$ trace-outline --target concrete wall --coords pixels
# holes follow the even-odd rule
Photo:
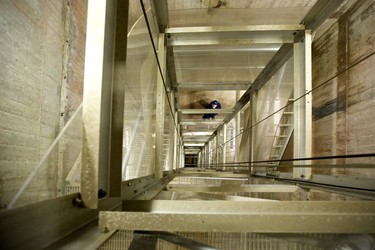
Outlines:
[[[375,19],[375,1],[368,0],[366,1],[358,1],[342,15],[338,19],[322,36],[313,43],[313,88],[317,88],[313,93],[313,156],[326,156],[359,154],[375,152],[375,111],[374,107],[375,101],[375,76],[374,72],[375,56],[375,31],[374,27]],[[319,171],[314,172],[337,175],[360,176],[375,177],[374,171],[334,169],[335,170]],[[330,162],[339,164],[352,163],[372,163],[374,159],[368,158],[348,159],[331,160]]]
[[[87,10],[88,0],[80,1],[73,0],[68,0],[66,5],[65,18],[65,31],[64,40],[63,63],[63,76],[61,86],[60,121],[60,130],[65,126],[82,102],[83,92],[84,61],[85,55]],[[81,164],[81,158],[79,157],[82,147],[82,123],[81,115],[78,115],[76,121],[72,124],[68,134],[64,139],[64,145],[59,144],[58,173],[58,179],[57,183],[58,187],[58,194],[65,194],[79,191],[79,185],[70,178],[66,178],[73,166],[77,166],[76,176],[79,173]],[[73,180],[79,181],[79,176]]]
[[[61,116],[67,121],[69,114],[80,102],[82,94],[82,72],[83,66],[86,1],[73,1],[72,7],[69,0],[62,1],[58,0],[51,1],[47,0],[23,1],[1,0],[0,5],[0,84],[1,88],[0,101],[0,207],[6,206],[19,187],[38,162],[58,133],[61,125]],[[47,198],[55,195],[56,189],[57,154],[49,160],[51,164],[37,175],[34,182],[28,192],[35,193],[31,199],[37,198],[36,190],[39,190],[38,196]],[[67,112],[59,113],[62,96],[67,98],[64,108]],[[72,33],[65,33],[66,24],[72,25]],[[67,34],[71,35],[75,39],[71,41]],[[65,49],[65,43],[71,47]],[[63,65],[69,60],[69,65]],[[68,56],[75,59],[71,61]],[[65,52],[69,50],[69,55]],[[64,84],[64,75],[66,79]]]
[[[375,22],[375,3],[371,1],[348,1],[349,7],[339,15],[333,16],[338,20],[335,22],[329,21],[325,31],[318,30],[319,36],[313,43],[313,88],[317,88],[313,92],[313,129],[312,133],[313,145],[313,157],[375,153],[375,129],[373,125],[375,121],[375,110],[373,106],[375,102],[375,76],[374,72],[375,52],[375,30],[373,26]],[[373,186],[372,181],[375,176],[375,171],[370,169],[339,168],[331,169],[313,169],[313,176],[316,181],[325,180],[333,184],[341,184],[366,187]],[[363,163],[373,163],[373,157],[361,158],[337,159],[313,161],[316,164],[340,164]],[[348,199],[350,198],[319,192],[311,192],[309,199],[313,200],[332,199]],[[293,158],[293,144],[289,144],[283,158],[288,159]],[[292,169],[283,169],[282,172],[292,172]]]
[[[83,85],[84,57],[85,58],[86,29],[87,8],[88,0],[79,1],[75,0],[69,0],[70,4],[69,12],[65,21],[70,23],[66,25],[66,28],[69,24],[69,30],[64,31],[69,33],[65,35],[65,43],[68,43],[67,53],[66,68],[66,73],[65,71],[67,81],[64,87],[67,89],[65,98],[68,100],[67,104],[64,108],[65,114],[65,120],[68,120],[72,111],[75,111],[82,101]]]

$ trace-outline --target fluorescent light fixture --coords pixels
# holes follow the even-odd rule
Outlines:
[[[185,143],[184,146],[187,147],[195,147],[193,146],[198,147],[202,147],[206,144],[202,143]]]
[[[211,47],[205,46],[193,46],[195,47],[187,46],[177,46],[174,50],[175,53],[185,53],[187,52],[191,53],[212,52],[244,52],[248,51],[253,52],[265,51],[266,52],[274,52],[278,51],[281,46],[282,45],[276,44],[272,44],[268,45],[264,45],[260,46],[261,45],[245,46],[234,46],[230,47],[210,46]],[[177,54],[175,55],[178,56]]]
[[[186,176],[182,175],[179,177],[185,177],[185,178],[187,177],[193,179],[207,179],[224,180],[248,180],[248,178],[246,177],[207,177],[209,176],[205,177],[191,176]]]
[[[210,135],[214,132],[187,132],[183,133],[183,136],[201,136]]]

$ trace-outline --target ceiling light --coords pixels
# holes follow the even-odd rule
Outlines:
[[[184,146],[187,147],[203,147],[204,145],[204,143],[185,143]]]

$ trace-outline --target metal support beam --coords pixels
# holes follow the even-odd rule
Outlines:
[[[165,64],[166,66],[165,59],[166,59],[165,52],[164,40],[165,34],[159,34],[158,51],[158,59],[160,66],[162,72],[158,71],[157,75],[156,106],[156,119],[155,152],[155,175],[158,180],[163,177],[163,160],[164,147],[163,143],[164,131],[165,106],[166,98],[166,94],[163,83],[163,77],[165,74]]]
[[[202,135],[198,134],[196,135],[183,135],[182,138],[183,140],[196,139],[203,138],[208,139],[209,135]]]
[[[135,212],[100,212],[99,219],[99,229],[107,228],[111,230],[148,230],[194,232],[246,232],[321,233],[375,233],[375,202],[367,201],[284,201],[277,202],[267,201],[240,201],[236,202],[218,201],[139,201]]]
[[[162,191],[159,195],[154,198],[154,200],[193,200],[191,199],[198,200],[216,200],[237,201],[267,201],[265,200],[277,202],[279,201],[264,199],[256,198],[241,196],[227,195],[212,193],[202,192],[176,191]],[[128,204],[127,203],[127,208],[132,205],[132,203]],[[135,209],[131,209],[129,210],[133,210]],[[135,206],[137,205],[136,203]]]
[[[294,110],[294,158],[307,158],[311,157],[311,144],[312,122],[312,97],[311,93],[305,96],[305,94],[310,92],[312,87],[312,72],[311,31],[307,30],[305,32],[305,36],[302,42],[294,44],[294,99],[296,100],[293,106]],[[310,179],[311,175],[311,168],[293,168],[293,178],[299,178]],[[301,162],[295,162],[295,164],[310,164],[309,160]],[[302,95],[303,98],[299,99]]]
[[[221,143],[222,153],[222,159],[221,163],[225,164],[226,162],[226,158],[227,142],[226,144],[227,138],[227,126],[228,125],[224,124],[223,129],[223,135]],[[225,167],[223,167],[222,170],[225,171]]]
[[[181,170],[178,174],[179,177],[190,177],[209,178],[237,178],[235,179],[241,178],[244,180],[246,180],[247,176],[247,174],[238,173],[226,172],[220,172],[213,170],[206,170],[202,172],[202,171],[191,170],[185,169],[186,170]],[[208,149],[210,148],[208,147],[207,147]]]
[[[288,192],[292,193],[297,191],[301,191],[300,187],[293,185],[287,185],[265,184],[256,184],[252,185],[244,184],[237,185],[223,185],[219,186],[205,185],[167,185],[167,190],[172,191],[203,192],[240,192],[263,193],[278,193],[282,192],[283,193]]]
[[[249,131],[248,130],[249,142],[249,163],[248,167],[249,179],[249,183],[251,180],[251,175],[253,170],[252,166],[255,164],[251,163],[255,160],[255,145],[257,145],[257,143],[256,136],[259,129],[256,125],[254,128],[254,124],[256,124],[257,120],[257,113],[258,103],[257,92],[255,92],[251,94],[250,106],[249,109],[250,112],[249,117],[248,127]]]
[[[215,165],[218,163],[218,159],[217,161],[218,155],[218,149],[217,151],[218,145],[218,137],[220,134],[220,130],[217,135],[217,137],[216,135],[212,141],[212,150],[211,148],[212,154],[212,164]]]
[[[176,68],[175,64],[173,47],[168,47],[166,48],[167,52],[167,67],[169,83],[169,88],[171,88],[173,90],[177,90],[177,81]],[[178,107],[179,107],[178,103],[178,99],[175,99],[170,101],[175,102],[175,106]],[[178,93],[176,93],[176,96],[178,96]]]
[[[253,34],[252,38],[247,34],[243,34],[244,38],[242,39],[235,38],[241,36],[240,34],[232,33],[230,37],[224,36],[218,39],[209,35],[203,36],[199,35],[195,37],[188,36],[187,34],[181,34],[175,35],[167,41],[167,46],[171,47],[182,46],[208,46],[216,45],[221,46],[246,45],[248,46],[256,44],[272,44],[293,43],[293,37],[288,33],[280,32],[275,39],[275,35],[267,34],[267,37],[263,37],[261,33],[264,32],[257,32],[257,34]]]
[[[114,56],[114,44],[116,8],[116,1],[89,1],[88,8],[85,62],[84,79],[83,106],[83,140],[82,157],[81,180],[81,194],[86,207],[91,208],[97,208],[98,204],[98,189],[108,190],[109,171],[108,171],[110,160],[110,134],[112,107],[112,99]]]
[[[180,125],[177,125],[177,127],[174,127],[174,136],[173,153],[173,167],[171,168],[176,169],[177,167],[178,157],[177,152],[178,154],[179,135],[179,129]],[[177,111],[174,111],[175,117],[175,119],[177,119],[179,118],[178,113]]]
[[[169,171],[173,170],[174,163],[174,159],[175,155],[174,152],[176,141],[176,137],[177,133],[172,115],[175,113],[175,104],[173,101],[171,102],[172,110],[168,111],[170,112],[169,117],[169,151],[168,156],[169,154],[168,161],[168,169]],[[174,91],[170,91],[169,96],[170,94],[170,100],[174,100]]]
[[[251,83],[247,82],[216,82],[212,83],[208,82],[181,82],[183,83],[178,83],[178,87],[177,85],[178,90],[202,91],[213,90],[217,91],[220,90],[246,90],[250,87]]]
[[[197,158],[198,156],[197,161],[197,167],[200,168],[201,164],[202,157],[202,153],[201,149],[203,148],[200,148],[197,154]]]
[[[158,25],[158,32],[161,33],[165,33],[165,30],[169,23],[169,16],[167,0],[151,0],[150,2],[156,16],[156,20]]]
[[[284,172],[279,174],[279,177],[266,175],[267,173],[260,174],[260,173],[253,175],[255,177],[266,178],[279,181],[283,183],[288,183],[296,185],[305,189],[311,189],[320,190],[325,192],[336,193],[343,195],[358,197],[364,199],[375,200],[375,193],[374,182],[370,179],[364,179],[362,178],[354,182],[355,184],[348,185],[347,183],[351,183],[350,178],[345,178],[344,180],[340,178],[329,176],[319,176],[322,177],[319,182],[314,180],[316,176],[313,174],[313,181],[309,180],[296,179]],[[353,183],[354,178],[353,176],[352,181]],[[345,183],[346,185],[342,184]]]
[[[213,141],[211,140],[209,140],[207,144],[208,144],[208,167],[211,168],[211,164],[213,163],[212,160],[212,147]]]
[[[343,0],[318,0],[305,17],[302,23],[304,23],[307,30],[316,30],[333,12],[345,1]]]
[[[235,142],[235,155],[234,162],[239,162],[239,156],[240,150],[239,152],[240,146],[240,138],[238,135],[240,134],[241,130],[241,112],[238,112],[235,117],[235,133],[234,133],[236,137],[234,138]],[[240,99],[241,93],[240,91],[236,91],[236,102]],[[234,172],[235,171],[238,169],[234,168]]]
[[[184,146],[181,142],[180,149],[180,167],[178,168],[184,168],[185,166],[185,158],[184,156],[185,154],[184,150]]]
[[[177,134],[178,138],[177,139],[178,143],[176,145],[176,152],[177,156],[176,161],[176,169],[177,171],[180,167],[181,169],[181,163],[182,153],[181,151],[183,147],[183,143],[180,136],[181,128],[181,126],[178,126],[177,129]],[[178,114],[178,112],[175,113]]]
[[[178,111],[182,114],[213,114],[217,113],[221,114],[226,113],[232,113],[233,111],[233,109],[178,109]]]
[[[158,179],[153,175],[146,176],[126,181],[122,183],[122,199],[126,205],[126,200],[152,199],[155,196],[177,175],[174,173],[170,173],[172,174],[167,175],[161,179]]]
[[[304,25],[299,24],[297,25],[261,25],[239,26],[220,26],[198,27],[188,27],[168,28],[164,31],[168,34],[168,46],[195,45],[207,45],[228,44],[232,45],[239,44],[270,43],[276,44],[285,43],[293,43],[293,31],[300,30],[304,30]]]
[[[219,119],[210,120],[194,119],[182,119],[180,123],[180,125],[212,125],[223,124],[223,120]],[[211,138],[213,138],[212,136]]]
[[[109,197],[121,197],[122,165],[123,135],[125,92],[125,82],[127,50],[127,30],[122,28],[128,26],[128,22],[129,0],[125,1],[117,1],[116,8],[116,28],[114,61],[114,69],[113,88],[112,93],[113,97],[112,104],[111,140],[110,161],[110,166],[109,179],[110,183],[109,188]]]
[[[205,158],[204,163],[206,169],[209,164],[209,143],[206,143],[204,147],[205,151]]]
[[[263,31],[289,31],[304,30],[305,26],[301,24],[295,25],[258,25],[236,26],[212,26],[190,27],[179,27],[167,28],[165,32],[171,35],[175,34],[179,34],[206,33],[215,33],[240,32]]]

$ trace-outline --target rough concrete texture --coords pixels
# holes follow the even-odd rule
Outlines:
[[[87,4],[88,6],[87,0],[83,1],[71,1],[71,5],[69,19],[70,25],[69,38],[68,42],[69,42],[68,56],[67,79],[68,89],[66,98],[68,99],[68,106],[65,111],[70,113],[76,109],[82,101],[83,85],[83,77],[85,52],[86,32]],[[69,116],[67,113],[67,119]]]
[[[374,129],[372,125],[375,121],[375,109],[373,108],[375,91],[374,85],[375,77],[373,73],[375,57],[374,52],[375,31],[373,25],[375,21],[375,2],[370,1],[358,1],[350,8],[317,40],[313,44],[313,88],[317,88],[313,93],[313,156],[325,156],[361,154],[375,152],[375,146]],[[375,177],[375,171],[361,169],[355,170],[333,169],[332,171],[326,170],[320,170],[314,172],[338,176],[347,175],[359,177]],[[353,163],[371,163],[372,159],[364,159],[333,160],[329,162],[338,164]]]
[[[17,1],[5,0],[0,2],[0,59],[1,65],[0,70],[1,78],[0,111],[1,115],[0,130],[0,206],[3,207],[7,205],[12,197],[39,161],[59,132],[59,126],[63,55],[65,38],[64,34],[66,5],[69,1],[49,1],[45,0],[25,1]],[[56,150],[48,160],[48,164],[42,167],[26,192],[34,193],[34,197],[50,197],[55,195],[56,189],[56,166],[57,154]],[[85,12],[84,1],[73,1],[80,5],[76,12]],[[82,73],[74,72],[77,79],[82,78]],[[73,91],[78,97],[82,91]],[[73,62],[71,73],[77,66]],[[82,17],[77,15],[77,24]],[[82,49],[71,50],[72,54]],[[82,60],[79,67],[83,68]],[[77,33],[83,33],[81,28]],[[77,103],[73,99],[71,103]]]

